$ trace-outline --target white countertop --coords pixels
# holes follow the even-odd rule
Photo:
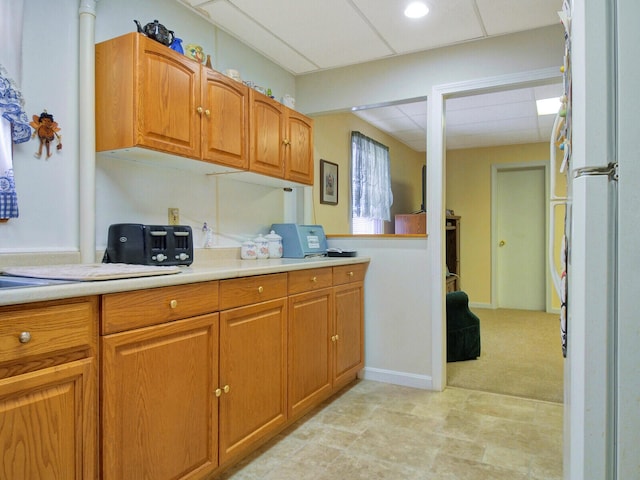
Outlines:
[[[84,296],[185,284],[207,281],[284,272],[312,268],[344,265],[369,262],[369,257],[313,257],[305,259],[295,259],[289,258],[258,260],[250,260],[228,259],[205,262],[195,263],[188,267],[180,267],[181,272],[176,274],[112,280],[79,281],[53,285],[0,289],[0,306],[70,298]]]

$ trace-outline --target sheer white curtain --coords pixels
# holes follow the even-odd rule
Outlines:
[[[352,133],[352,225],[353,233],[384,233],[384,221],[390,221],[390,208],[393,203],[393,197],[391,186],[389,148],[382,144],[356,131]]]

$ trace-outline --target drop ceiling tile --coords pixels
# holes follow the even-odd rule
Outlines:
[[[497,35],[524,30],[532,29],[556,24],[560,22],[557,12],[562,9],[562,2],[558,0],[475,0],[487,31],[488,35]]]
[[[491,105],[497,105],[510,104],[516,102],[523,102],[532,101],[534,98],[533,90],[530,88],[522,88],[474,95],[447,99],[446,104],[447,111],[458,110],[464,108],[468,108],[483,107]]]
[[[403,2],[384,0],[352,0],[359,10],[363,13],[373,26],[387,41],[396,53],[408,53],[460,42],[484,36],[482,28],[473,6],[473,0],[429,0],[427,3],[430,9],[429,14],[421,19],[408,19],[403,13],[405,7],[408,2]]]
[[[244,0],[228,0],[234,5],[243,11],[261,25],[321,68],[329,68],[338,65],[347,65],[362,62],[389,55],[393,53],[383,41],[369,26],[352,6],[344,0],[303,1],[273,0],[266,1]]]
[[[207,13],[215,24],[225,31],[252,47],[256,50],[293,73],[299,73],[316,70],[317,66],[270,32],[252,21],[226,1],[216,1],[218,2],[204,4],[200,8]]]
[[[563,95],[564,89],[562,84],[555,84],[551,85],[547,85],[539,86],[534,87],[534,98],[537,100],[556,97]]]

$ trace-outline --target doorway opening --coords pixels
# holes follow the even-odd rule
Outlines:
[[[533,312],[548,316],[547,321],[557,323],[557,315],[546,313],[547,307],[547,280],[545,240],[546,236],[546,204],[548,196],[546,190],[546,168],[542,162],[532,162],[523,170],[523,164],[519,165],[517,169],[510,166],[508,161],[503,159],[499,163],[503,163],[500,175],[497,168],[493,174],[490,167],[482,176],[471,174],[463,182],[467,188],[473,182],[483,181],[488,191],[482,202],[477,197],[471,201],[475,208],[484,208],[488,210],[484,220],[486,231],[486,245],[480,248],[484,248],[486,260],[484,267],[476,265],[470,265],[466,262],[465,253],[469,254],[469,248],[479,248],[478,243],[473,236],[476,232],[478,225],[473,212],[457,205],[450,203],[450,190],[462,187],[452,185],[448,166],[452,156],[448,143],[448,126],[445,134],[444,125],[447,121],[449,108],[448,101],[456,98],[479,95],[500,90],[515,90],[524,87],[534,87],[539,84],[547,84],[555,82],[557,77],[553,75],[546,77],[544,73],[536,80],[530,78],[523,80],[510,82],[505,79],[489,81],[483,85],[469,83],[466,88],[459,85],[452,86],[450,91],[445,86],[433,95],[434,104],[442,100],[441,111],[443,132],[442,139],[442,183],[445,187],[443,211],[447,209],[454,210],[456,215],[460,215],[464,226],[463,231],[461,258],[463,276],[460,280],[461,290],[470,289],[469,295],[473,311],[480,309],[487,312],[503,314],[508,310],[515,310],[513,305],[498,303],[507,298],[513,298],[506,289],[510,284],[507,276],[503,285],[494,285],[494,279],[498,277],[497,269],[504,267],[504,259],[498,262],[499,267],[494,265],[497,261],[501,252],[497,251],[500,240],[496,238],[504,232],[497,233],[492,223],[496,221],[500,214],[508,212],[494,210],[493,199],[497,197],[493,195],[490,190],[500,183],[499,176],[525,172],[525,178],[530,175],[534,177],[533,183],[537,185],[537,196],[535,202],[540,204],[535,216],[520,212],[521,216],[537,225],[537,236],[536,256],[541,258],[533,261],[536,265],[535,272],[536,281],[538,286],[535,290],[533,303],[519,303],[524,312]],[[470,278],[479,271],[487,276],[485,296],[475,295],[473,283]],[[442,312],[443,324],[442,337],[436,337],[434,332],[434,337],[442,340],[443,344],[440,352],[434,352],[434,358],[438,353],[446,351],[446,310]],[[443,386],[449,383],[447,379],[447,373],[446,355],[441,355],[443,378]],[[522,139],[520,144],[533,143],[545,143],[548,154],[548,136],[543,140],[532,140]],[[559,365],[560,374],[559,389],[561,402],[562,388],[562,365]],[[505,287],[505,293],[498,295],[497,286]],[[434,125],[436,132],[431,135],[429,139],[436,139],[438,125]],[[430,117],[430,121],[434,121],[436,115],[441,114],[436,110]],[[481,323],[481,334],[484,338],[489,332],[488,328],[484,333]],[[437,372],[438,362],[434,360],[434,372]],[[507,190],[506,194],[501,187],[500,194],[511,195]],[[515,375],[523,378],[526,374]],[[507,245],[511,246],[512,241],[510,239]],[[538,159],[547,157],[538,155]],[[522,288],[528,292],[531,288]],[[527,267],[522,270],[532,270]],[[439,99],[438,94],[443,95]]]

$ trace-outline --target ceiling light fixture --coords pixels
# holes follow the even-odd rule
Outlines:
[[[541,99],[536,101],[537,112],[539,116],[553,114],[557,114],[560,109],[561,105],[560,99],[558,96],[553,98]]]
[[[421,18],[427,15],[429,11],[427,5],[422,2],[417,1],[409,4],[404,11],[406,17],[414,19]]]

